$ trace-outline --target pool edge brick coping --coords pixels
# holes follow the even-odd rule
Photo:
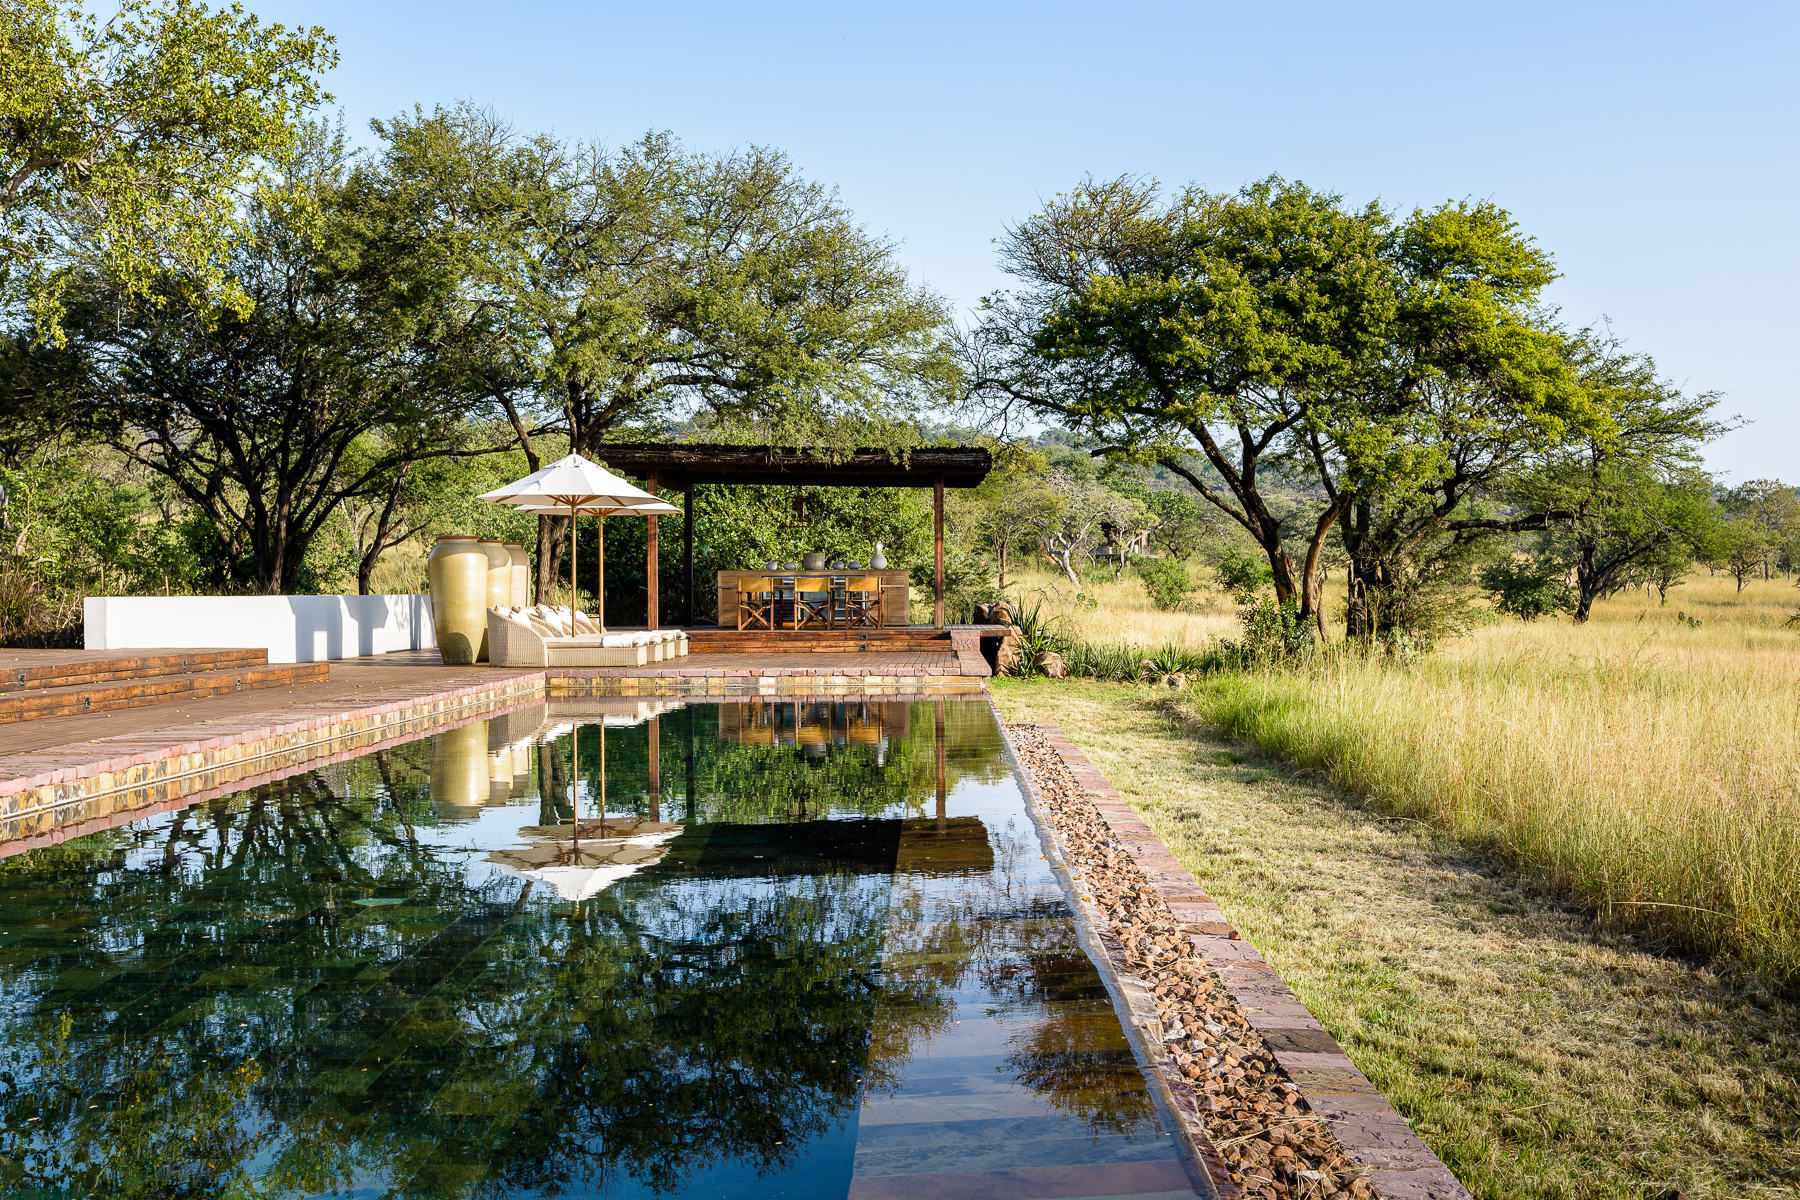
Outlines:
[[[1091,800],[1106,825],[1183,928],[1199,956],[1205,958],[1305,1102],[1335,1136],[1350,1159],[1366,1169],[1375,1195],[1386,1200],[1474,1200],[1466,1188],[1420,1139],[1299,1000],[1127,802],[1058,726],[1042,722],[1015,722],[1038,732]],[[1133,992],[1122,960],[1106,964],[1130,1002],[1131,1015],[1152,1051],[1153,1065],[1190,1131],[1198,1158],[1212,1171],[1214,1184],[1223,1199],[1244,1195],[1225,1173],[1224,1165],[1199,1121],[1196,1092],[1163,1050],[1162,1030],[1147,988],[1140,981]]]

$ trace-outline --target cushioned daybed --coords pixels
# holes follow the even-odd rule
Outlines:
[[[487,615],[490,664],[497,666],[639,666],[688,654],[688,636],[680,631],[644,631],[604,634],[583,613],[543,606],[528,608],[491,607]]]

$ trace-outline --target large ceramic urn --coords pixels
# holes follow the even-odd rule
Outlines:
[[[486,609],[496,607],[507,607],[512,605],[513,583],[512,560],[504,542],[497,540],[483,539],[478,543],[487,556],[488,566],[488,582],[483,617],[483,632],[477,657],[478,662],[490,661],[485,632]]]
[[[447,665],[473,665],[482,648],[486,630],[486,613],[489,584],[489,556],[475,537],[464,535],[451,535],[437,539],[428,559],[428,574],[436,639],[442,660]]]
[[[532,603],[532,581],[529,555],[521,543],[509,542],[505,544],[511,558],[512,586],[512,598],[509,603],[515,607],[530,607]]]

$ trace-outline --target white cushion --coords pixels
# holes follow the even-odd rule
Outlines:
[[[600,643],[603,647],[622,648],[638,644],[633,639],[633,634],[610,634],[601,636]]]

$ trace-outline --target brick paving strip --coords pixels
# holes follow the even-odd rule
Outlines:
[[[1013,750],[1040,809],[1049,817],[1079,895],[1079,907],[1094,926],[1177,1114],[1221,1197],[1382,1198],[1389,1200],[1470,1200],[1470,1194],[1399,1116],[1208,896],[1070,740],[1054,725],[1021,723],[1006,726]]]

